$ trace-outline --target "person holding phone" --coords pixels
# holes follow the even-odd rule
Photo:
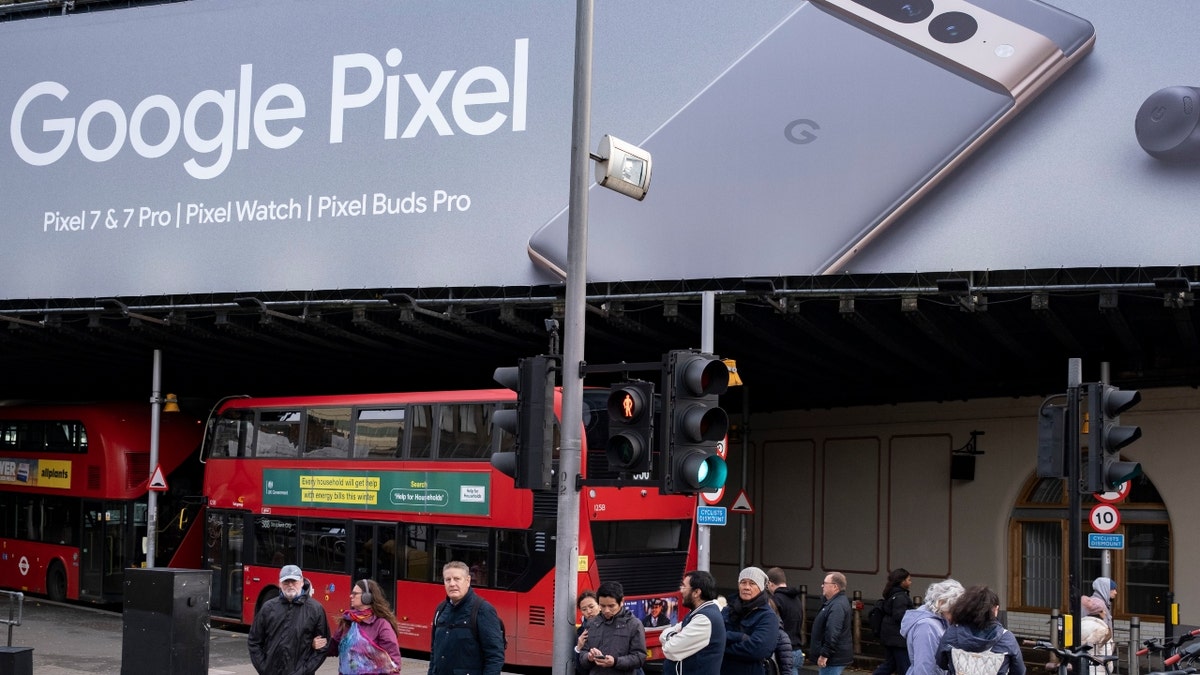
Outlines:
[[[577,666],[582,672],[609,673],[640,673],[646,657],[645,634],[643,624],[622,604],[624,594],[622,585],[614,580],[601,583],[597,591],[600,614],[588,623],[586,640],[578,655]]]

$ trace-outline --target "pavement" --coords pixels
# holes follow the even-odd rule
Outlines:
[[[116,675],[121,672],[124,642],[123,617],[119,612],[82,605],[60,603],[25,596],[20,624],[13,626],[0,625],[0,646],[8,645],[15,648],[32,647],[33,675]],[[245,633],[213,626],[209,632],[209,675],[257,675],[249,660]],[[429,661],[405,656],[402,665],[403,673],[423,673],[427,671]],[[317,675],[337,675],[337,658],[327,658]],[[808,664],[800,671],[806,675],[816,675],[816,668]],[[25,675],[20,673],[0,672],[0,675]],[[6,611],[0,614],[0,620],[7,619]],[[507,667],[503,675],[512,675]],[[532,669],[521,669],[528,674]]]
[[[123,621],[120,613],[91,607],[58,603],[36,598],[25,597],[20,625],[12,626],[9,634],[8,626],[0,625],[0,646],[9,645],[8,635],[11,635],[11,647],[32,647],[33,673],[37,675],[115,675],[121,672],[123,644]],[[209,636],[209,675],[256,675],[248,656],[245,633],[213,627]],[[407,673],[424,673],[427,668],[428,661],[404,657],[401,670]],[[318,675],[337,675],[337,659],[327,659],[318,671]]]

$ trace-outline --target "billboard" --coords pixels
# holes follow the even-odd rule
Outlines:
[[[17,66],[0,73],[0,119],[8,121],[9,136],[0,145],[0,298],[86,297],[352,288],[539,285],[559,278],[538,249],[538,235],[562,217],[568,200],[574,23],[573,2],[395,2],[388,0],[197,0],[185,3],[0,24],[0,44]],[[1149,15],[1130,3],[1057,0],[1056,4],[1091,21],[1099,37],[1093,51],[992,140],[839,269],[854,272],[1188,264],[1200,262],[1200,244],[1175,222],[1200,207],[1195,170],[1164,165],[1142,153],[1132,135],[1132,119],[1142,100],[1160,86],[1189,83],[1193,68],[1183,50],[1145,50],[1145,44],[1185,44],[1200,7],[1185,0],[1163,2]],[[763,51],[789,22],[812,11],[804,2],[777,0],[741,5],[711,1],[652,3],[615,0],[596,5],[592,141],[607,133],[650,146],[710,92],[740,64],[769,89],[796,89],[797,72],[817,67]],[[744,225],[774,210],[812,212],[787,200],[764,202],[753,181],[729,181],[720,211],[673,196],[663,185],[695,183],[737,152],[756,115],[729,120],[734,132],[707,137],[706,163],[671,161],[671,153],[656,155],[655,180],[643,205],[611,193],[591,195],[592,279],[600,281],[814,273],[820,270],[773,252],[801,248],[822,232],[822,218],[771,236],[750,234]],[[723,267],[702,260],[669,269],[658,263],[673,254],[663,243],[640,247],[636,232],[668,227],[722,251],[750,250]],[[830,175],[853,186],[856,167],[872,165],[889,149],[873,143]],[[789,151],[824,147],[794,142],[811,130],[772,123],[775,146]],[[618,203],[634,236],[606,237],[605,211]],[[787,169],[788,155],[763,158],[763,177]],[[649,251],[637,264],[605,268],[632,250]],[[804,120],[804,110],[766,111]],[[903,89],[880,99],[894,107]]]

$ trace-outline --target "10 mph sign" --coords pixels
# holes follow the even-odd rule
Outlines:
[[[1089,516],[1089,521],[1093,530],[1100,533],[1110,533],[1115,531],[1120,525],[1120,514],[1116,507],[1110,504],[1102,503],[1092,507]]]

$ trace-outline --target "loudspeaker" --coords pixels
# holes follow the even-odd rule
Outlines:
[[[951,478],[954,480],[960,480],[973,481],[975,473],[975,456],[970,454],[952,454],[951,459]]]

